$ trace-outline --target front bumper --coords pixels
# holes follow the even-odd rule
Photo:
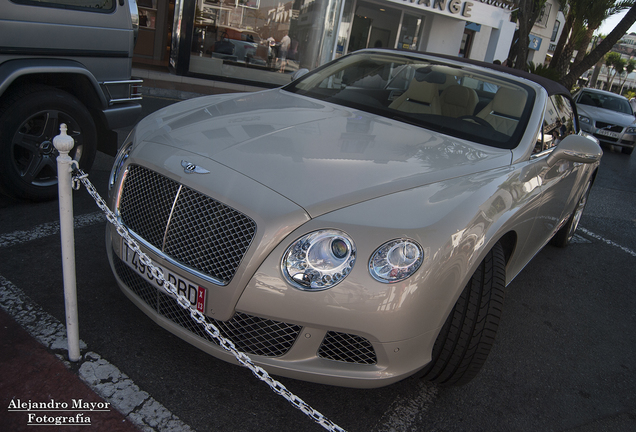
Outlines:
[[[237,309],[233,317],[226,321],[219,321],[208,317],[208,322],[216,326],[224,336],[231,340],[238,349],[248,354],[255,364],[273,374],[301,380],[331,385],[360,388],[375,388],[392,384],[414,374],[429,362],[433,343],[437,335],[438,329],[407,340],[385,343],[337,329],[333,329],[300,323],[284,322],[271,317],[259,317]],[[215,340],[204,331],[176,301],[156,288],[124,263],[121,257],[121,242],[113,227],[107,227],[106,240],[109,261],[119,286],[127,297],[160,326],[207,353],[230,363],[238,364],[233,355],[220,347]],[[171,271],[183,271],[171,266],[152,254],[148,253],[152,260]]]
[[[629,133],[623,131],[627,128],[620,128],[623,130],[611,133],[612,137],[608,135],[607,132],[613,132],[602,128],[598,128],[594,126],[581,123],[582,130],[596,137],[602,144],[611,145],[633,149],[636,145],[636,133]]]

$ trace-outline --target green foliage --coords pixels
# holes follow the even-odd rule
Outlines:
[[[527,68],[530,73],[538,75],[556,81],[558,81],[560,78],[559,72],[555,69],[550,67],[543,64],[535,64],[531,62],[527,62]]]
[[[605,65],[609,67],[613,67],[619,63],[621,59],[621,55],[619,53],[615,52],[610,52],[606,54],[605,59]]]

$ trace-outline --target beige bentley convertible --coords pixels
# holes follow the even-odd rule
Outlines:
[[[474,377],[483,365],[493,343],[503,305],[504,289],[548,241],[564,247],[574,235],[603,154],[596,139],[580,131],[575,106],[565,89],[551,81],[503,67],[433,55],[379,49],[357,51],[306,74],[284,87],[255,93],[217,95],[180,102],[146,117],[130,134],[117,157],[110,179],[109,205],[166,278],[234,344],[270,373],[332,385],[377,388],[416,374],[437,383],[462,384]],[[107,232],[107,248],[111,266],[123,293],[159,325],[217,358],[235,362],[176,302],[112,226]]]

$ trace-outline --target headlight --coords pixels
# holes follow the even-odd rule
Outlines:
[[[583,116],[579,115],[579,120],[581,123],[585,123],[589,125],[593,124],[592,123],[590,118]]]
[[[343,232],[335,230],[320,230],[308,234],[295,241],[286,251],[282,260],[282,271],[289,283],[302,290],[318,291],[328,289],[338,284],[351,272],[356,260],[356,251],[354,243],[348,235]]]
[[[396,239],[388,242],[379,247],[372,255],[369,262],[369,271],[373,278],[380,282],[387,283],[394,283],[405,279],[409,277],[418,270],[422,263],[424,256],[423,250],[419,244],[412,240],[408,239]]]
[[[129,141],[125,141],[118,153],[115,159],[110,175],[108,185],[109,190],[113,187],[122,168],[132,148],[133,141],[131,140]]]
[[[636,133],[636,127],[629,127],[626,129],[626,133]]]

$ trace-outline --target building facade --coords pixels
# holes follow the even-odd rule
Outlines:
[[[489,62],[506,59],[516,25],[510,21],[511,12],[515,7],[511,2],[496,0],[293,0],[289,1],[279,0],[141,0],[156,8],[156,17],[153,22],[155,37],[163,39],[153,43],[145,42],[147,62],[164,62],[167,55],[171,69],[178,75],[190,75],[268,84],[274,86],[288,83],[293,72],[301,68],[312,69],[349,52],[368,47],[387,47],[461,56]],[[159,9],[169,4],[169,12],[160,18]]]
[[[565,17],[561,9],[561,3],[556,0],[547,0],[541,12],[530,33],[530,39],[528,61],[537,65],[549,63],[555,50],[565,22]]]

